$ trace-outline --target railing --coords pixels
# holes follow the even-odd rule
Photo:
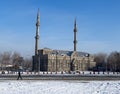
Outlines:
[[[22,75],[64,75],[62,74],[67,75],[94,75],[92,76],[97,75],[101,76],[108,75],[118,75],[119,77],[120,73],[120,72],[100,72],[86,71],[80,71],[74,72],[76,71],[72,71],[66,72],[63,71],[59,72],[55,73],[57,72],[21,72]],[[18,72],[9,72],[5,71],[5,72],[0,71],[0,75],[18,75]]]

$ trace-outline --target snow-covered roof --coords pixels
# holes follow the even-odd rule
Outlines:
[[[64,55],[71,56],[72,55],[74,51],[70,51],[60,50],[53,50],[51,54],[53,54]],[[77,52],[79,56],[88,56],[89,54],[90,53],[82,52]]]

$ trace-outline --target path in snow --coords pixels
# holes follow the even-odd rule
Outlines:
[[[120,94],[120,81],[38,81],[40,80],[32,81],[34,80],[24,81],[25,80],[21,81],[22,80],[16,81],[4,80],[3,82],[1,79],[0,84],[0,94]]]

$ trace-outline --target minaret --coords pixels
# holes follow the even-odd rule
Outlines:
[[[39,43],[38,45],[39,37],[39,33],[40,21],[40,14],[38,9],[37,17],[36,27],[36,31],[35,42],[35,55],[38,55],[38,49]]]
[[[74,42],[73,40],[74,46],[74,51],[76,51],[76,47],[77,43],[76,37],[77,29],[76,24],[76,20],[75,18],[74,27]]]

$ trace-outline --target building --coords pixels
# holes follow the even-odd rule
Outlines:
[[[58,71],[86,71],[91,69],[97,64],[94,61],[94,57],[88,53],[82,52],[77,51],[77,30],[76,21],[75,19],[74,28],[74,42],[73,40],[74,46],[74,50],[72,51],[57,50],[53,50],[48,48],[40,49],[39,51],[38,47],[39,39],[39,33],[40,21],[40,17],[39,10],[37,16],[36,28],[35,45],[35,55],[33,57],[33,65],[32,70],[35,71],[39,71],[37,70],[44,71],[49,71],[53,72]]]

